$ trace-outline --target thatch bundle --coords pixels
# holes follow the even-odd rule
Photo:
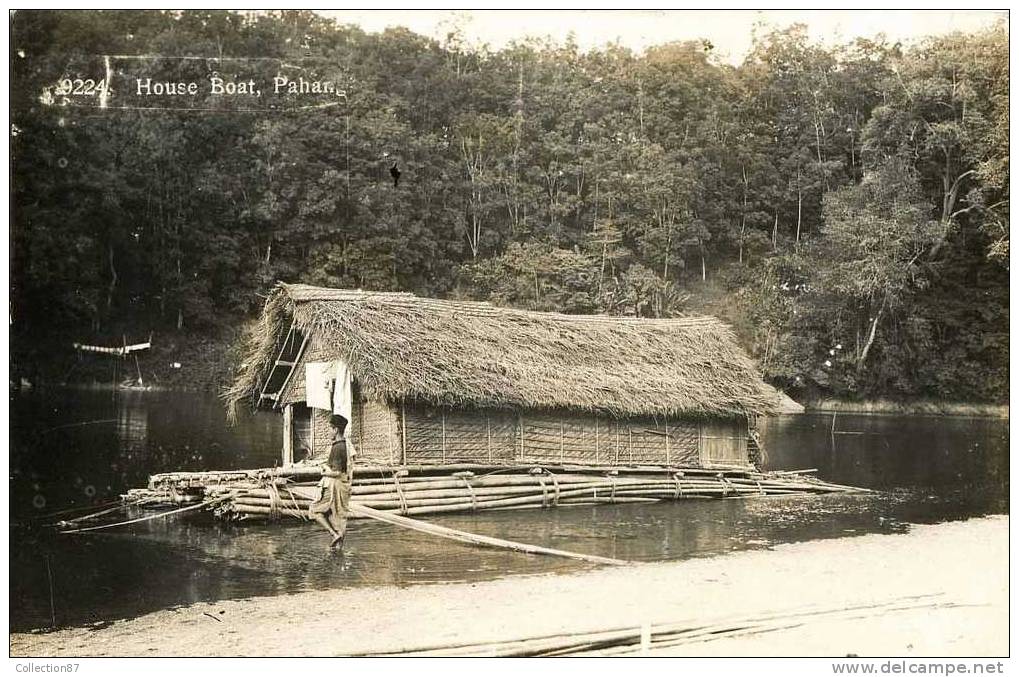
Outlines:
[[[710,316],[659,320],[598,316],[578,316],[498,308],[485,303],[433,300],[406,294],[339,290],[280,283],[268,298],[261,320],[249,339],[246,358],[236,382],[225,396],[232,409],[247,400],[257,405],[257,396],[292,322],[309,341],[308,353],[319,359],[343,359],[348,364],[365,399],[380,401],[419,401],[441,406],[586,411],[622,418],[642,416],[737,417],[775,412],[777,394],[765,384],[727,326]]]

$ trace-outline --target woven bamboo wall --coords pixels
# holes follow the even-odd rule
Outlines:
[[[398,437],[399,430],[395,411],[384,403],[356,399],[353,413],[354,423],[350,437],[356,448],[356,462],[360,464],[385,465],[398,465],[401,461],[401,447]]]
[[[616,419],[586,415],[443,408],[416,404],[403,405],[361,401],[355,382],[355,410],[349,437],[354,441],[359,463],[400,465],[462,463],[524,464],[529,463],[599,465],[669,465],[679,467],[750,466],[749,455],[760,456],[761,450],[748,437],[746,423],[724,421],[698,422],[658,419]],[[328,359],[331,353],[313,335],[283,393],[282,402],[299,403],[305,400],[304,363]],[[327,411],[312,411],[314,459],[328,456],[333,432]]]
[[[657,419],[615,419],[585,415],[558,415],[552,413],[454,409],[417,404],[396,405],[361,400],[355,393],[355,406],[350,437],[356,448],[358,464],[387,465],[434,465],[460,463],[575,465],[655,465],[679,467],[749,466],[746,424],[724,421],[698,422]],[[332,434],[328,411],[313,410],[315,458],[328,455]]]
[[[516,428],[515,417],[509,412],[488,412],[472,410],[458,410],[407,404],[400,413],[401,425],[405,422],[406,460],[407,464],[478,463],[510,463],[515,460]]]
[[[458,410],[407,403],[397,415],[399,432],[397,446],[402,450],[404,435],[406,440],[406,464],[477,463],[526,463],[602,465],[665,465],[695,467],[702,465],[702,426],[695,422],[646,419],[619,420],[580,415],[559,415],[532,412],[518,413],[506,411]],[[745,453],[739,463],[733,463],[731,452],[718,461],[737,465],[747,463]],[[715,437],[720,426],[729,424],[715,424]]]
[[[525,414],[520,417],[523,433],[522,444],[518,436],[516,460],[524,462],[612,465],[670,465],[699,466],[698,428],[695,424],[648,419],[634,419],[618,420],[589,416],[557,416],[545,414]]]

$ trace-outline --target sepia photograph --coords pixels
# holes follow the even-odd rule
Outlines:
[[[428,658],[586,657],[671,658],[677,671],[758,670],[770,674],[1006,674],[1010,665],[1009,9],[784,10],[400,9],[9,9],[8,671],[115,674],[334,669],[305,659],[395,657],[465,674],[486,666]],[[291,658],[190,664],[179,659]]]

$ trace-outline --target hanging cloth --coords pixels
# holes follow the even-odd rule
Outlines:
[[[346,364],[343,360],[336,360],[334,363],[334,369],[333,373],[334,385],[332,395],[332,410],[333,414],[342,415],[348,422],[352,422],[352,380],[350,372]]]
[[[353,417],[352,379],[349,368],[343,360],[334,360],[332,402],[332,412],[345,418],[348,422],[344,435],[346,440],[349,458],[353,460],[357,453],[352,438],[353,426],[354,422]]]
[[[305,366],[306,370],[305,379],[306,401],[308,407],[319,409],[332,410],[332,382],[335,376],[335,365],[331,362],[308,362]]]
[[[348,423],[344,433],[350,458],[357,454],[352,441],[353,415],[352,390],[352,377],[346,364],[342,359],[329,362],[306,362],[306,402],[309,407],[325,410],[343,417]]]

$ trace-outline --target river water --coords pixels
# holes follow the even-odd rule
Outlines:
[[[157,520],[113,530],[62,536],[45,526],[54,510],[108,503],[128,488],[144,486],[149,474],[162,471],[267,467],[277,463],[281,422],[271,414],[248,415],[229,428],[220,402],[213,396],[190,393],[47,391],[12,396],[10,422],[10,621],[12,631],[107,622],[176,605],[349,586],[464,581],[582,569],[585,563],[466,546],[377,523],[352,521],[343,555],[327,554],[328,536],[313,524],[224,524],[206,519]],[[982,418],[838,414],[834,425],[830,413],[771,418],[763,430],[769,469],[817,468],[822,479],[880,490],[874,494],[715,500],[498,512],[430,517],[434,522],[482,534],[623,559],[647,561],[675,560],[807,540],[904,531],[911,525],[1008,512],[1008,420]]]

